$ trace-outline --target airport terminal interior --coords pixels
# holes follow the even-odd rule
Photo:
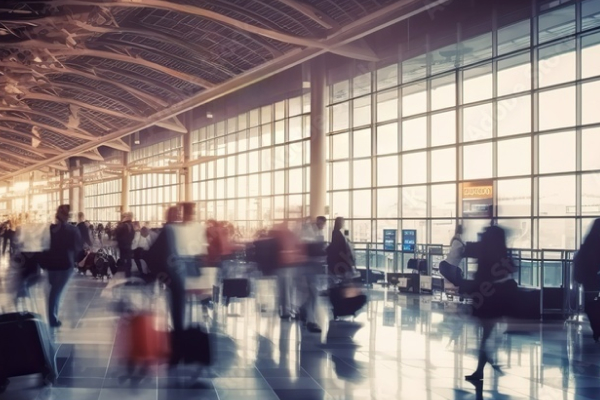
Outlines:
[[[600,183],[600,0],[2,0],[0,10],[0,341],[8,341],[8,316],[33,312],[45,356],[54,361],[55,377],[10,373],[9,345],[0,343],[0,400],[261,399],[591,400],[600,398],[600,329],[600,257],[598,253],[590,282],[582,280],[576,255],[583,245],[600,250],[600,230]],[[185,322],[200,327],[209,342],[210,363],[174,365],[162,353],[131,374],[127,345],[136,315],[152,315],[153,330],[166,337],[176,324],[173,280],[148,280],[157,261],[148,257],[127,266],[123,243],[112,234],[127,222],[139,232],[169,232],[174,208],[180,212],[174,225],[192,223],[184,218],[190,206],[206,240],[198,276],[186,269]],[[54,222],[67,224],[67,218],[90,232],[89,251],[118,261],[102,274],[82,268],[88,256],[70,266],[57,322],[46,316],[54,271],[43,266],[26,290],[14,289],[27,254],[45,254],[54,248]],[[479,285],[484,256],[471,249],[499,230],[505,237],[504,258],[510,260],[510,276]],[[256,243],[267,238],[306,239],[307,226],[312,235],[305,247],[304,261],[282,269],[285,250],[278,248],[276,272],[265,269]],[[501,312],[492,320],[477,312],[509,280],[515,284],[515,312]],[[349,271],[340,272],[330,261],[337,233],[348,252]],[[335,312],[338,289],[344,299],[366,298],[360,308],[346,315]],[[443,269],[454,256],[457,230],[463,251],[453,267],[463,271],[457,284]],[[211,254],[211,233],[220,244],[225,231],[231,251]],[[246,293],[227,294],[233,281],[244,282]],[[314,237],[324,240],[323,254],[312,254]],[[462,290],[466,281],[479,283],[475,293]],[[26,250],[39,241],[47,244],[43,251]],[[34,234],[49,231],[47,243]],[[319,217],[327,218],[315,237]],[[285,277],[279,270],[303,271]],[[283,311],[284,298],[294,307]]]

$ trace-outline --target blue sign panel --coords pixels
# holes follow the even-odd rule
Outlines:
[[[385,251],[395,251],[396,249],[397,243],[396,239],[397,235],[397,230],[393,229],[384,229],[383,232],[383,240],[384,242],[383,247]]]
[[[417,230],[402,230],[402,251],[405,252],[410,253],[414,253],[415,251]]]

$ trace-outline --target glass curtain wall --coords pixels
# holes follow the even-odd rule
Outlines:
[[[130,211],[134,213],[134,220],[148,222],[153,225],[161,224],[164,220],[166,208],[179,202],[179,184],[177,172],[166,171],[164,172],[150,172],[138,173],[132,172],[129,183],[129,197]],[[139,149],[132,150],[128,156],[128,168],[140,167],[160,169],[182,160],[182,137],[172,139]]]
[[[192,148],[193,158],[212,156],[217,158],[193,167],[193,198],[198,204],[200,219],[228,220],[235,223],[242,237],[248,238],[261,228],[270,226],[276,221],[305,217],[308,207],[310,148],[309,138],[310,134],[310,95],[296,97],[249,111],[201,128],[192,132]]]
[[[508,229],[510,247],[528,249],[575,249],[594,217],[600,216],[600,162],[597,153],[600,144],[600,0],[589,0],[539,11],[539,16],[518,22],[373,72],[356,71],[354,78],[330,84],[329,109],[330,217],[347,216],[352,240],[359,245],[382,243],[383,229],[417,229],[418,243],[447,244],[462,213],[459,190],[462,182],[492,179],[498,223]],[[467,240],[476,240],[477,234],[490,220],[464,219]]]
[[[85,185],[85,196],[84,200],[86,219],[93,223],[101,223],[105,225],[108,222],[116,222],[120,220],[121,197],[122,187],[122,179],[115,179],[106,181],[89,184]]]

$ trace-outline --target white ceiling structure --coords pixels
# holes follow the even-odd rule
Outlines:
[[[327,52],[368,61],[378,61],[377,56],[363,38],[371,33],[452,0],[169,0],[3,0],[0,6],[0,179],[4,180],[26,172],[49,168],[66,170],[66,159],[76,156],[102,161],[97,149],[101,145],[129,152],[129,146],[120,138],[155,124],[177,132],[187,131],[176,115],[247,86]]]

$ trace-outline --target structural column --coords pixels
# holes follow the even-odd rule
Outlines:
[[[192,113],[190,110],[185,116],[185,125],[188,132],[183,135],[183,156],[184,166],[182,170],[182,174],[180,176],[180,184],[182,185],[181,196],[183,201],[188,202],[192,202],[192,174],[191,167],[188,165],[192,158]]]
[[[325,214],[326,200],[326,133],[327,122],[326,115],[326,78],[325,67],[322,58],[312,60],[310,69],[311,95],[311,106],[310,125],[311,129],[310,150],[310,215],[313,220],[318,216]]]
[[[121,205],[121,213],[129,211],[129,181],[128,158],[128,154],[125,152],[123,152],[122,159],[123,170],[122,177]]]

